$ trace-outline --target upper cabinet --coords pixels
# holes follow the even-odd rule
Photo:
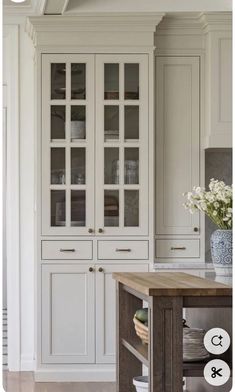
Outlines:
[[[122,235],[129,234],[148,234],[148,154],[148,57],[144,55],[96,55],[96,160],[96,195],[97,199],[96,220],[98,227],[98,232],[102,230],[104,234]]]
[[[148,235],[148,158],[148,87],[148,55],[116,55],[44,54],[43,58],[42,71],[42,208],[42,234],[81,235],[95,234],[112,235]]]
[[[43,234],[77,234],[75,233],[86,234],[94,230],[94,178],[93,174],[94,156],[94,56],[74,55],[54,55],[43,55],[42,72],[42,191],[42,228]]]
[[[230,13],[223,13],[219,15],[218,14],[205,14],[206,44],[206,106],[205,117],[206,115],[205,139],[204,144],[206,148],[223,148],[232,147],[232,22]]]
[[[199,216],[196,212],[194,215],[189,214],[183,207],[184,198],[183,193],[190,190],[195,185],[199,184],[199,137],[200,133],[199,88],[199,57],[176,57],[165,56],[157,58],[156,63],[156,235],[190,235],[199,233]]]

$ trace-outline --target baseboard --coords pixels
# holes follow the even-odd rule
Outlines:
[[[104,366],[101,368],[94,367],[93,369],[89,364],[88,366],[73,368],[74,369],[58,368],[49,369],[51,368],[36,369],[34,373],[34,377],[36,382],[116,382],[116,374],[115,367],[110,367]]]
[[[21,359],[20,370],[23,371],[34,371],[35,369],[35,361],[31,356],[23,355],[22,354]]]

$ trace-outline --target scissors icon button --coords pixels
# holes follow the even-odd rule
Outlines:
[[[214,378],[216,378],[216,376],[222,377],[222,374],[220,373],[222,370],[222,368],[221,368],[217,370],[216,367],[212,367],[211,369],[212,373],[211,377]]]
[[[229,379],[231,375],[230,367],[228,365],[225,361],[219,359],[215,359],[210,361],[205,365],[204,370],[204,376],[206,381],[211,385],[216,386],[220,386],[225,384]]]

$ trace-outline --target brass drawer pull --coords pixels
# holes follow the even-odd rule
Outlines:
[[[186,250],[186,247],[171,247],[171,250]]]
[[[74,247],[73,249],[60,249],[60,252],[75,252],[75,251]]]
[[[116,252],[131,252],[131,249],[129,248],[122,248],[124,249],[120,248],[116,248]]]

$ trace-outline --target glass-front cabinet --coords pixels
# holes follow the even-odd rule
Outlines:
[[[147,55],[96,55],[96,79],[97,83],[96,98],[96,155],[99,163],[96,167],[97,195],[100,202],[99,207],[96,211],[96,221],[98,225],[98,231],[104,234],[121,235],[148,234],[148,70]]]
[[[148,235],[148,229],[148,58],[144,55],[107,55],[47,54],[43,56],[42,69],[42,214],[42,234],[49,235],[57,234],[66,235]]]

